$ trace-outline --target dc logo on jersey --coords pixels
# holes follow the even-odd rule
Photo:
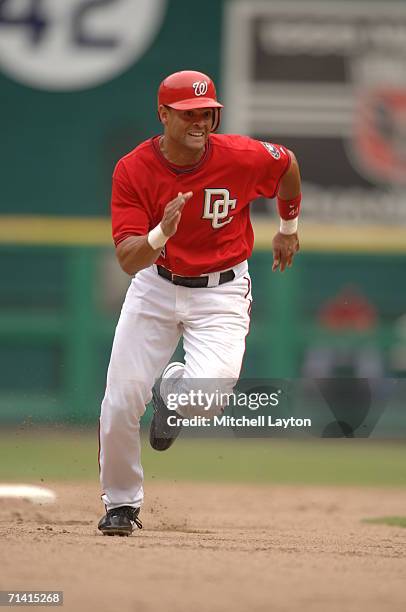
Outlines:
[[[230,223],[234,218],[228,215],[231,210],[235,209],[237,201],[236,199],[230,199],[230,194],[228,189],[219,189],[205,188],[205,194],[203,219],[210,219],[213,228],[218,229]],[[217,198],[216,196],[221,196]]]
[[[202,96],[206,94],[208,89],[208,85],[207,81],[203,80],[205,81],[197,81],[192,84],[192,86],[194,90],[196,96]]]
[[[262,142],[261,140],[261,143],[267,150],[271,155],[276,160],[280,158],[280,152],[273,144],[266,142]]]

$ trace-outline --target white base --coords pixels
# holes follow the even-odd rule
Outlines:
[[[42,487],[30,485],[18,484],[0,484],[0,499],[26,499],[35,503],[54,503],[56,500],[56,495],[52,490]]]

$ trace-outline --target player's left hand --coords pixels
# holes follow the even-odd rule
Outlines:
[[[286,267],[291,267],[292,265],[294,256],[299,250],[299,241],[297,233],[288,235],[278,232],[274,237],[272,242],[273,254],[273,262],[272,271],[276,271],[279,268],[282,273]]]

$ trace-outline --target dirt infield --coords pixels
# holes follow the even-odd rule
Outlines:
[[[406,608],[406,529],[362,523],[362,518],[406,514],[406,490],[389,488],[360,488],[224,485],[151,482],[147,484],[147,499],[141,515],[145,527],[130,538],[107,538],[98,534],[95,524],[102,513],[97,484],[54,485],[59,500],[52,506],[35,506],[28,502],[0,501],[0,589],[64,590],[66,611],[128,612],[159,611],[176,612],[318,611],[358,612],[362,610],[403,612]]]

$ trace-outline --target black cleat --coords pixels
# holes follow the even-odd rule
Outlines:
[[[142,530],[142,524],[138,516],[141,508],[135,508],[128,506],[122,506],[108,511],[104,517],[99,521],[98,528],[104,535],[115,536],[113,535],[123,536],[127,536],[131,535],[135,526]]]
[[[172,445],[182,429],[182,425],[180,422],[181,416],[175,411],[167,408],[160,394],[159,387],[160,385],[159,380],[154,386],[152,390],[154,412],[150,427],[150,434],[149,436],[151,447],[158,451],[165,451]],[[168,425],[168,416],[177,417],[179,424],[173,425]]]

